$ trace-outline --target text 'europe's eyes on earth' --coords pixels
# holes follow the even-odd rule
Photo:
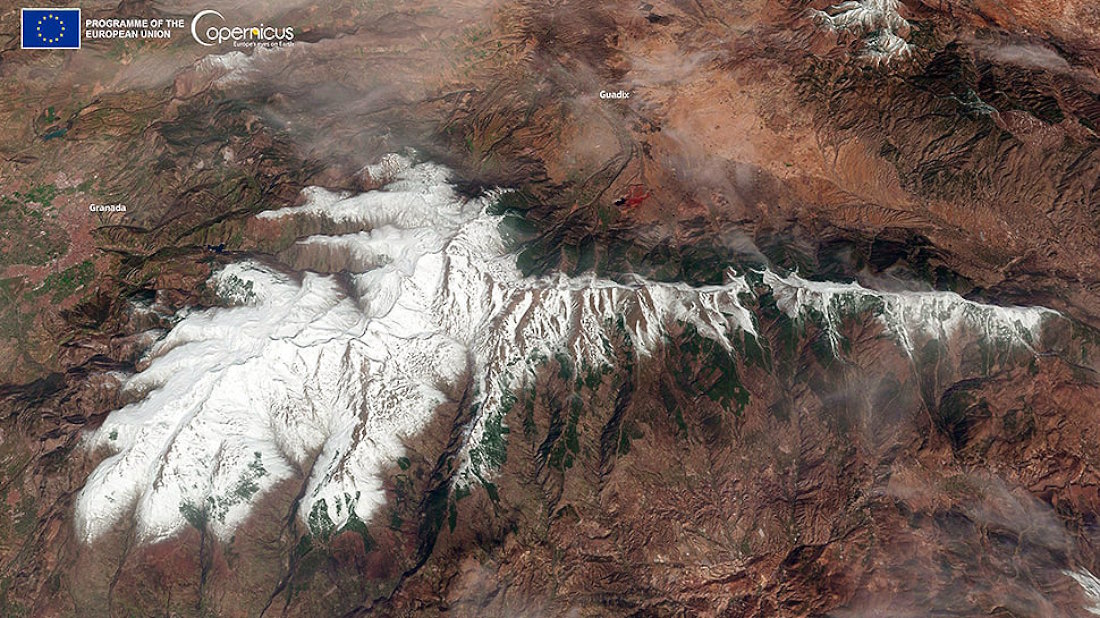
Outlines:
[[[50,3],[0,7],[0,548],[0,616],[26,618],[423,618],[1083,618],[1100,615],[1100,5],[1093,0],[297,0]]]

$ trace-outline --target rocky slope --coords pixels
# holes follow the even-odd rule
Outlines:
[[[182,40],[145,47],[92,45],[73,55],[23,54],[11,36],[0,54],[2,118],[3,272],[2,486],[8,510],[0,518],[0,613],[7,615],[579,615],[869,616],[906,615],[1079,616],[1098,608],[1096,454],[1097,205],[1100,201],[1100,16],[1087,1],[941,2],[570,2],[345,3],[240,9],[302,24],[300,41],[287,50],[209,55]],[[187,11],[143,4],[90,5],[89,16]],[[126,216],[87,217],[87,202],[127,202]],[[408,147],[428,162],[406,170],[383,154]],[[631,91],[630,99],[601,100],[599,91]],[[17,32],[16,12],[6,12],[2,31]]]

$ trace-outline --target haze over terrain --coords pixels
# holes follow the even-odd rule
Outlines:
[[[80,50],[21,50],[19,5],[0,9],[0,495],[0,614],[7,616],[828,616],[1077,616],[1100,614],[1100,375],[1100,9],[1088,0],[617,1],[563,0],[358,2],[81,3],[83,18],[192,18],[214,8],[230,23],[294,27],[294,43],[270,48],[199,44],[184,27],[165,40],[85,40]]]

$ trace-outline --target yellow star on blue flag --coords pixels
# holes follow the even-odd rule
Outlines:
[[[21,13],[22,41],[22,49],[79,49],[81,42],[81,20],[79,8],[24,8]]]

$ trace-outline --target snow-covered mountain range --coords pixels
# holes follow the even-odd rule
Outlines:
[[[315,530],[339,528],[353,518],[366,522],[385,500],[380,472],[404,454],[403,441],[416,435],[463,385],[472,384],[478,410],[468,428],[457,483],[492,475],[493,459],[485,452],[486,424],[503,408],[519,380],[557,353],[568,355],[578,366],[599,367],[614,362],[609,338],[616,329],[629,337],[635,355],[649,355],[666,341],[671,323],[691,324],[699,335],[730,349],[736,337],[756,335],[759,322],[749,303],[764,288],[772,293],[777,307],[793,320],[816,319],[835,347],[845,315],[870,311],[902,349],[910,354],[919,340],[953,338],[961,329],[1004,344],[1031,346],[1051,310],[982,305],[948,292],[883,293],[852,284],[822,283],[766,272],[729,275],[726,285],[701,287],[631,278],[615,281],[594,276],[523,276],[492,206],[499,193],[467,201],[454,192],[445,167],[391,156],[367,173],[391,179],[383,189],[355,195],[310,188],[302,206],[260,213],[257,217],[280,222],[306,218],[358,232],[304,237],[296,246],[302,273],[257,260],[236,262],[215,273],[209,282],[227,306],[189,312],[149,350],[141,369],[125,382],[135,401],[115,412],[87,438],[87,447],[110,452],[89,478],[77,501],[76,524],[80,537],[89,542],[131,515],[141,541],[156,541],[204,521],[217,536],[227,538],[247,518],[254,503],[281,480],[308,475],[298,516]],[[329,260],[337,254],[349,273],[319,274],[308,268],[310,258]]]

